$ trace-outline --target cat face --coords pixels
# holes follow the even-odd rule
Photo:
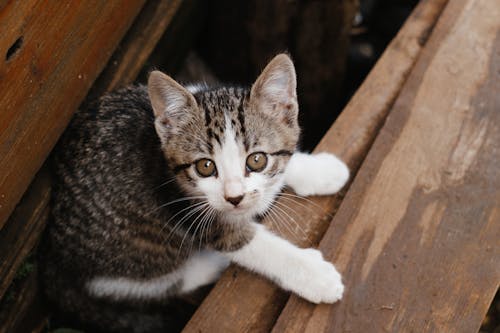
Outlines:
[[[297,144],[299,133],[297,118],[297,109],[295,72],[291,60],[285,55],[278,55],[268,65],[250,90],[239,88],[220,88],[195,92],[191,93],[169,77],[159,72],[153,72],[150,76],[148,88],[156,119],[155,127],[162,144],[162,148],[169,165],[176,175],[179,184],[187,194],[207,203],[214,210],[230,217],[247,217],[262,213],[268,208],[277,193],[283,187],[283,173],[287,163]]]

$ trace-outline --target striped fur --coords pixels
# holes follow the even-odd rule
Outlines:
[[[249,226],[255,217],[264,213],[283,184],[286,164],[295,150],[299,135],[295,89],[284,97],[275,92],[282,79],[273,72],[264,72],[251,89],[236,87],[209,87],[197,86],[190,92],[163,74],[152,73],[148,88],[142,85],[129,87],[106,95],[76,114],[56,149],[54,156],[54,186],[52,216],[45,241],[43,275],[47,297],[61,310],[105,331],[154,331],[169,324],[166,316],[160,320],[154,314],[162,309],[168,300],[196,284],[196,280],[184,278],[181,272],[199,272],[187,263],[201,250],[226,252],[238,250],[252,239],[255,231]],[[268,157],[268,166],[259,174],[245,170],[245,159],[251,152],[265,152]],[[194,163],[201,158],[212,158],[220,169],[216,177],[202,178],[196,173]],[[224,194],[231,189],[243,190],[244,198],[237,208],[229,204]],[[215,259],[214,264],[222,269],[226,264]],[[152,319],[157,323],[143,324]]]

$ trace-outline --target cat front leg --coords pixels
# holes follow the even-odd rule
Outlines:
[[[349,178],[349,170],[346,164],[334,155],[329,153],[309,154],[297,152],[293,154],[285,170],[285,183],[293,189],[297,194],[302,196],[317,195],[328,195],[338,192],[345,184]]]
[[[333,303],[342,297],[344,287],[341,280],[341,276],[330,262],[324,260],[320,251],[311,248],[305,249],[298,248],[289,242],[273,234],[261,225],[255,224],[255,235],[246,245],[235,251],[225,253],[231,260],[237,264],[267,277],[274,281],[284,289],[291,291],[313,303]]]
[[[215,282],[219,277],[223,270],[228,267],[230,260],[216,251],[207,250],[203,250],[191,256],[186,262],[181,269],[182,271],[182,286],[180,292],[183,293],[188,293],[195,290],[200,287]]]

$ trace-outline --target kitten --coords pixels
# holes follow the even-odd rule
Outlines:
[[[326,194],[337,192],[348,179],[349,173],[345,164],[330,154],[307,155],[296,151],[299,134],[295,70],[288,56],[281,53],[271,61],[250,89],[231,87],[212,88],[197,86],[186,89],[165,74],[155,71],[150,74],[148,86],[134,86],[105,95],[91,107],[76,114],[56,150],[52,220],[49,226],[43,276],[47,296],[63,311],[106,331],[148,332],[168,328],[168,315],[158,309],[174,296],[188,293],[201,286],[214,282],[230,261],[270,278],[282,287],[314,303],[332,303],[341,298],[343,291],[341,277],[332,264],[324,260],[320,252],[314,249],[301,249],[273,234],[256,220],[268,210],[283,185],[290,185],[299,195]]]

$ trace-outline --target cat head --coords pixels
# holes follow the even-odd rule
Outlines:
[[[155,128],[161,142],[163,151],[170,168],[174,171],[178,183],[188,195],[204,200],[216,211],[232,217],[246,217],[264,213],[284,184],[283,175],[286,165],[298,142],[299,134],[295,68],[288,55],[280,54],[269,63],[250,89],[223,87],[198,91],[184,88],[168,76],[158,71],[154,71],[149,75],[148,90],[155,117]]]

